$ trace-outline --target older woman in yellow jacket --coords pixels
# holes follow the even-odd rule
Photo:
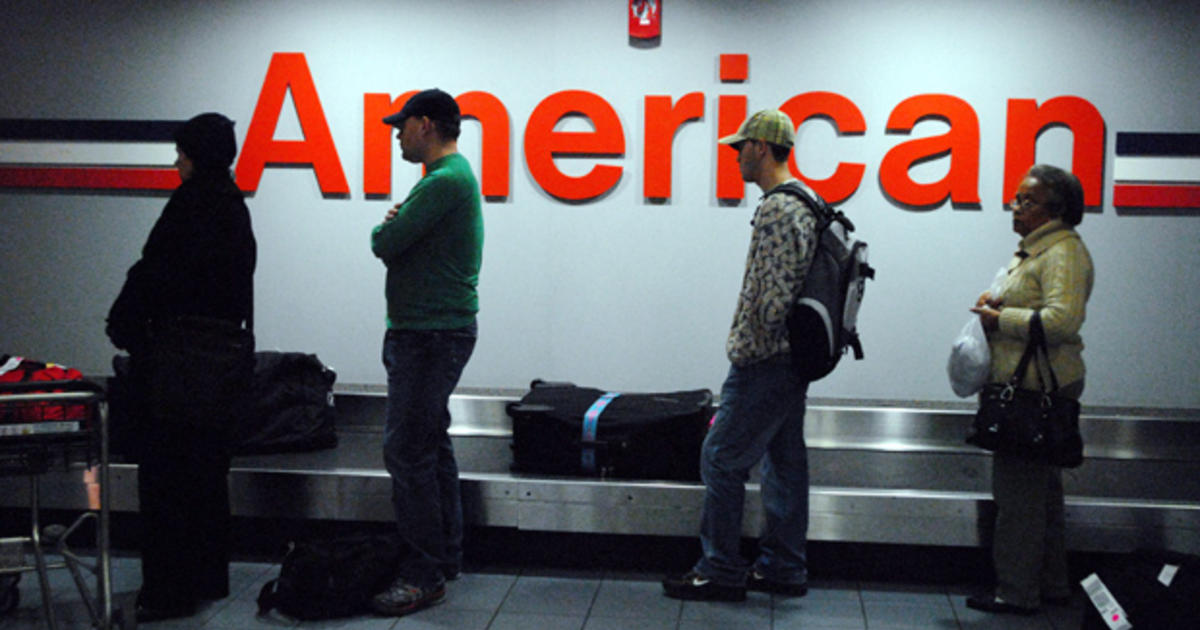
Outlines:
[[[983,294],[972,311],[978,314],[988,336],[992,359],[990,381],[1003,383],[1012,377],[1028,340],[1030,319],[1038,312],[1045,332],[1051,365],[1060,387],[1059,394],[1078,399],[1084,388],[1085,367],[1081,355],[1083,345],[1080,332],[1093,283],[1092,258],[1075,228],[1083,219],[1083,190],[1076,176],[1053,166],[1036,165],[1026,174],[1011,205],[1013,230],[1022,237],[998,295]],[[1042,602],[1063,603],[1071,597],[1066,563],[1064,505],[1060,468],[996,453],[993,458],[993,493],[997,511],[993,553],[996,575],[995,591],[966,599],[969,607],[987,612],[1033,614]],[[1040,389],[1036,369],[1027,370],[1022,388]]]

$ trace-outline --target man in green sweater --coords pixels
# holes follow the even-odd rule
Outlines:
[[[387,330],[382,351],[388,380],[384,459],[393,483],[393,504],[399,532],[411,548],[405,555],[393,585],[373,598],[372,607],[380,614],[399,616],[420,610],[445,598],[445,582],[457,577],[461,568],[463,523],[457,466],[448,430],[451,421],[447,404],[476,343],[477,284],[481,263],[483,227],[479,186],[466,159],[457,152],[461,115],[455,99],[439,89],[429,89],[413,95],[399,112],[382,120],[396,129],[404,161],[423,164],[427,172],[403,201],[390,210],[371,235],[372,252],[386,265]]]

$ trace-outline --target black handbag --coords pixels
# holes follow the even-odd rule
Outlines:
[[[1078,467],[1083,462],[1083,443],[1079,428],[1080,406],[1078,400],[1058,395],[1059,386],[1050,363],[1040,316],[1035,311],[1030,324],[1030,337],[1021,359],[1011,379],[1006,383],[989,383],[982,389],[980,407],[975,417],[971,434],[966,439],[967,443],[995,452],[1018,457],[1032,462],[1070,468]],[[1051,387],[1047,389],[1041,370],[1037,368],[1039,391],[1019,388],[1031,360],[1036,362],[1039,355],[1043,357]]]

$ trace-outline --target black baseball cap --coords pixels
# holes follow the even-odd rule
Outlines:
[[[419,92],[411,97],[399,112],[381,119],[386,125],[401,126],[407,118],[414,116],[426,116],[433,120],[438,120],[455,123],[459,123],[461,119],[460,109],[454,98],[447,93],[437,88],[433,88]]]

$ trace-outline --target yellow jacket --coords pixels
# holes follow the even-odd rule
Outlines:
[[[1085,318],[1086,304],[1093,287],[1094,272],[1091,257],[1079,234],[1060,220],[1053,220],[1034,231],[1021,240],[1020,249],[1008,266],[1008,274],[1001,288],[1002,305],[998,330],[988,335],[991,354],[991,381],[1007,382],[1015,371],[1029,337],[1029,324],[1034,312],[1038,310],[1046,335],[1051,364],[1060,387],[1085,380],[1085,368],[1081,354],[1084,346],[1079,332]],[[1037,375],[1032,365],[1027,369],[1022,388],[1039,389]]]

